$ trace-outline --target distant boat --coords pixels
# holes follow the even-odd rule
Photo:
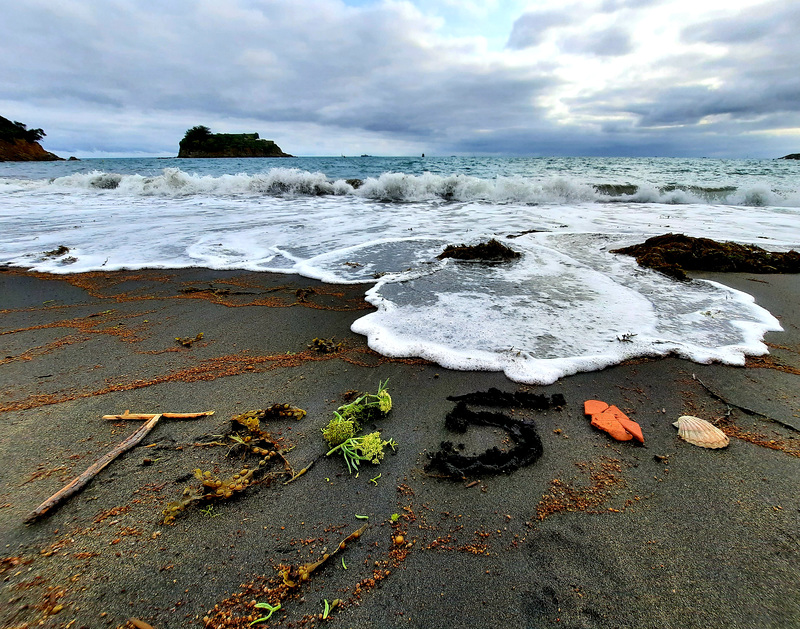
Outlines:
[[[361,157],[373,157],[370,155],[366,154],[362,154]]]

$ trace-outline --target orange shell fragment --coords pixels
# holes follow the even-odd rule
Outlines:
[[[615,416],[617,420],[628,433],[633,436],[633,438],[643,444],[644,440],[643,434],[640,425],[627,417],[627,416],[614,406],[610,406],[610,410],[615,408]]]
[[[620,423],[612,412],[607,411],[592,416],[591,425],[606,432],[615,439],[621,441],[631,440],[632,436],[625,429]]]
[[[615,406],[610,406],[603,402],[596,400],[587,400],[584,405],[586,415],[592,416],[591,425],[606,432],[616,440],[625,441],[634,439],[644,444],[644,437],[640,426],[629,418],[619,409]]]
[[[607,403],[597,400],[586,400],[584,404],[584,412],[586,415],[590,415],[600,414],[610,407]]]

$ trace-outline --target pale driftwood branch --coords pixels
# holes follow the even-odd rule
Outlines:
[[[99,459],[80,475],[44,502],[26,517],[25,522],[32,522],[41,517],[71,496],[80,491],[103,469],[121,454],[138,445],[156,425],[161,418],[176,419],[191,419],[209,416],[214,414],[214,410],[195,413],[132,414],[128,411],[120,415],[104,415],[103,419],[113,419],[148,420],[141,426],[113,449]]]
[[[127,410],[125,413],[116,415],[104,415],[102,419],[113,420],[148,420],[153,418],[157,414],[129,413]],[[190,419],[214,415],[214,410],[194,413],[163,413],[159,415],[166,419]]]
[[[143,440],[146,435],[154,428],[163,415],[157,414],[109,452],[104,455],[71,482],[49,498],[27,516],[24,522],[32,522],[44,515],[51,509],[82,489],[103,469],[113,461],[116,457],[134,447]]]

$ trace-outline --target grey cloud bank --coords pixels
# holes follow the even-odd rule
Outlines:
[[[173,155],[186,128],[202,123],[219,132],[257,131],[295,155],[466,153],[549,155],[644,155],[774,157],[800,149],[800,83],[796,62],[800,40],[787,34],[800,32],[800,10],[775,1],[728,10],[720,17],[674,22],[672,46],[653,48],[648,34],[663,31],[665,14],[679,0],[580,2],[555,11],[534,3],[526,8],[499,6],[480,20],[503,19],[508,27],[508,40],[496,49],[487,43],[478,18],[471,36],[457,36],[447,29],[453,15],[405,2],[365,2],[353,7],[336,0],[201,2],[178,1],[169,3],[35,0],[10,4],[0,25],[0,47],[5,62],[0,66],[0,114],[46,130],[45,148],[64,155]]]

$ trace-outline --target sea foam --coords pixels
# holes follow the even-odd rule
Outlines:
[[[522,259],[507,266],[448,260],[437,270],[415,279],[383,280],[367,293],[367,300],[378,309],[353,323],[353,331],[366,335],[373,350],[394,357],[420,356],[452,369],[502,371],[512,380],[534,384],[549,384],[566,375],[600,369],[634,357],[675,355],[702,363],[717,361],[741,366],[746,355],[763,355],[767,350],[761,340],[765,332],[781,330],[778,320],[754,303],[750,296],[717,284],[698,281],[683,285],[655,272],[638,270],[632,260],[620,261],[613,254],[598,252],[579,260],[557,250],[559,236],[531,234],[515,244],[524,252]],[[581,237],[572,235],[570,246],[574,248]]]
[[[629,358],[672,354],[700,362],[744,363],[744,356],[764,354],[763,334],[781,326],[749,296],[708,281],[681,283],[637,266],[632,258],[608,252],[668,232],[750,243],[777,250],[800,247],[800,210],[787,201],[792,194],[757,185],[688,187],[621,184],[603,188],[569,176],[527,178],[513,173],[488,179],[465,175],[383,173],[351,182],[296,168],[273,168],[261,173],[200,174],[169,167],[151,175],[92,171],[45,179],[0,179],[0,262],[55,273],[123,269],[200,267],[295,273],[333,283],[363,283],[376,310],[353,323],[353,330],[367,336],[370,346],[386,355],[424,357],[451,368],[502,371],[519,382],[548,383],[575,372],[604,368]],[[498,237],[523,255],[507,265],[437,259],[447,243],[475,243]],[[741,203],[703,201],[705,193]]]

